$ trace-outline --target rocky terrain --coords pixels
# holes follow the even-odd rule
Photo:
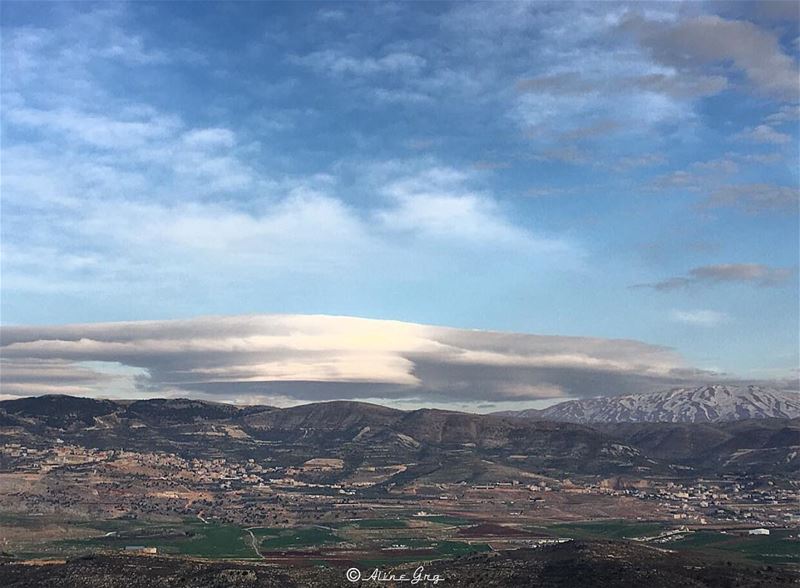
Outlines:
[[[496,413],[500,415],[579,423],[666,422],[679,423],[715,423],[751,419],[790,419],[800,417],[800,395],[797,391],[781,390],[756,386],[711,385],[692,388],[676,388],[659,392],[632,395],[612,396],[562,402],[542,410],[535,409]]]
[[[800,580],[794,570],[726,561],[718,561],[625,542],[595,541],[572,541],[558,545],[474,555],[426,564],[423,574],[442,578],[438,583],[419,581],[418,586],[445,586],[465,588],[517,587],[558,588],[639,588],[710,587],[773,588],[799,585]],[[0,563],[0,585],[10,588],[201,588],[294,587],[403,586],[403,582],[385,582],[381,584],[367,580],[373,568],[359,568],[363,580],[356,582],[347,581],[345,568],[294,567],[284,568],[249,563],[217,562],[147,556],[93,555],[60,562],[34,564],[11,560]],[[413,575],[417,565],[407,564],[402,566],[382,569],[386,573]]]

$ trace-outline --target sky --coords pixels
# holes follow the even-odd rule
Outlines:
[[[795,2],[584,3],[198,2],[77,3],[4,1],[0,7],[2,42],[0,81],[0,308],[4,397],[50,392],[115,396],[175,395],[284,404],[333,397],[481,410],[714,380],[795,382],[798,376],[798,245],[799,5]]]

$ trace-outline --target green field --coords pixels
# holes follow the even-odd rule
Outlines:
[[[210,525],[195,526],[196,535],[186,541],[166,542],[161,545],[154,544],[165,552],[170,552],[174,548],[177,553],[202,557],[227,558],[249,558],[255,556],[251,546],[248,541],[249,537],[238,527],[230,525],[208,524]]]
[[[128,530],[122,538],[115,536],[63,541],[59,543],[68,551],[93,551],[106,549],[123,550],[126,546],[139,545],[158,548],[160,553],[185,555],[198,557],[226,559],[252,558],[256,556],[249,542],[249,535],[236,525],[206,524],[192,522],[181,525],[143,528],[139,532]]]
[[[311,527],[298,529],[262,528],[255,528],[251,529],[254,535],[261,540],[260,546],[264,551],[289,550],[311,547],[342,541],[332,530],[325,527]]]
[[[625,521],[621,520],[610,520],[606,521],[592,521],[556,524],[541,528],[533,528],[538,531],[545,530],[556,535],[578,539],[621,539],[656,535],[666,529],[665,525],[658,523]]]
[[[361,519],[363,520],[353,521],[346,525],[363,529],[397,529],[408,528],[408,524],[406,521],[398,519]]]
[[[686,550],[700,550],[719,557],[729,558],[738,556],[751,560],[766,563],[800,563],[800,542],[796,539],[789,539],[789,536],[797,537],[798,531],[773,530],[769,536],[742,536],[725,534],[714,531],[702,531],[694,533],[681,540],[670,543],[671,548]]]
[[[375,557],[359,563],[377,565],[449,558],[489,550],[488,545],[454,540],[438,539],[438,525],[463,526],[471,523],[466,519],[443,515],[415,518],[365,519],[340,523],[334,528],[323,526],[295,528],[260,527],[247,530],[234,525],[214,523],[206,524],[193,518],[163,522],[140,520],[54,520],[48,517],[14,516],[0,516],[0,524],[28,529],[34,536],[37,531],[57,524],[67,529],[67,539],[27,540],[10,547],[15,555],[25,557],[62,557],[101,551],[122,551],[127,546],[157,547],[159,553],[216,559],[256,559],[250,532],[255,537],[259,549],[266,551],[291,551],[331,546],[343,541],[373,547]],[[756,536],[727,534],[704,529],[667,544],[668,549],[695,551],[724,560],[743,559],[769,564],[800,564],[799,531],[775,530],[768,536]],[[656,535],[672,527],[668,524],[619,520],[596,520],[525,527],[530,531],[553,536],[581,539],[623,539]],[[422,527],[410,525],[411,520],[432,524]],[[398,544],[405,545],[406,549],[385,549]]]
[[[436,548],[437,556],[444,558],[457,557],[471,553],[489,551],[490,549],[488,545],[480,543],[471,544],[457,541],[441,541]]]
[[[688,535],[683,539],[673,542],[672,546],[682,549],[701,549],[715,546],[730,540],[729,536],[713,531],[700,531]]]
[[[74,535],[81,538],[72,538],[36,541],[26,541],[12,547],[11,552],[20,557],[47,557],[82,554],[103,551],[122,551],[127,546],[137,546],[156,547],[160,553],[219,559],[242,558],[255,558],[249,534],[238,526],[213,523],[207,525],[195,519],[165,523],[137,520],[59,521],[62,526],[75,531]],[[36,531],[39,526],[53,522],[43,517],[30,520],[17,517],[12,524]],[[88,533],[93,536],[79,537]],[[104,536],[108,532],[116,535]]]

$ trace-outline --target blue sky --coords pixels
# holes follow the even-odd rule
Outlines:
[[[201,316],[270,313],[330,314],[549,335],[630,339],[674,349],[690,367],[748,379],[796,377],[798,357],[798,6],[795,2],[733,3],[143,3],[120,4],[4,2],[2,8],[2,322],[5,326],[178,319]]]

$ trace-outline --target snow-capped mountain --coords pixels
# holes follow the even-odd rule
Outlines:
[[[757,386],[709,385],[695,388],[677,388],[655,393],[596,398],[563,402],[532,414],[516,414],[541,419],[581,423],[602,422],[610,423],[619,422],[718,422],[765,418],[800,418],[800,393]]]

